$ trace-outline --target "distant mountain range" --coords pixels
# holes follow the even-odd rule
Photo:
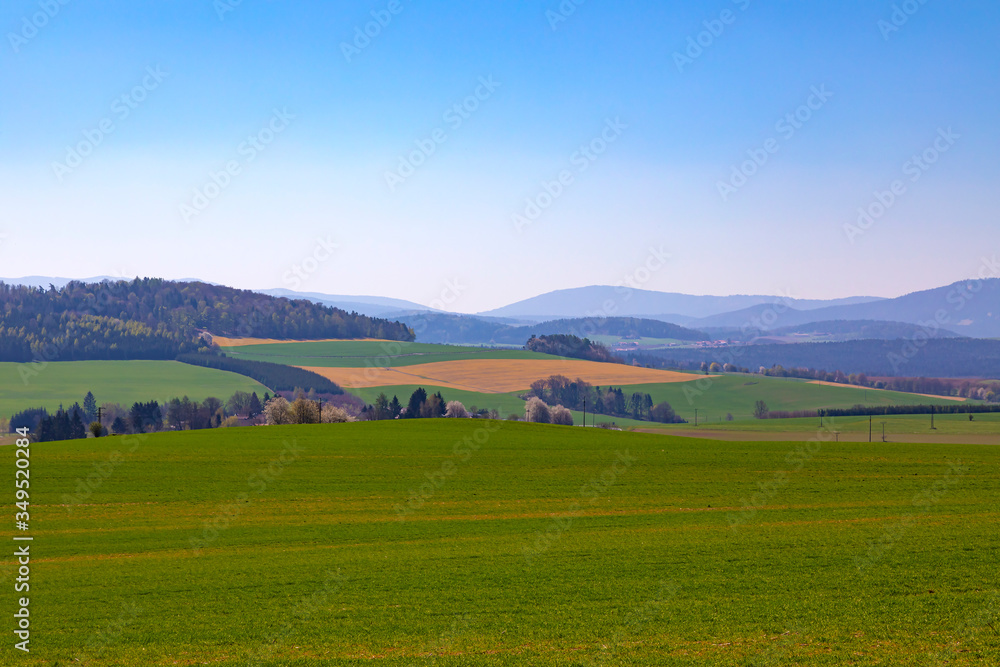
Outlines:
[[[854,297],[830,300],[786,299],[782,297],[757,295],[715,296],[697,296],[609,286],[592,286],[554,291],[514,303],[478,315],[513,318],[530,321],[539,321],[596,316],[610,317],[615,316],[657,319],[687,326],[696,320],[762,305],[779,304],[798,310],[808,310],[883,301],[877,297]]]
[[[1000,279],[989,279],[977,282],[963,281],[944,287],[916,292],[892,299],[864,296],[828,300],[798,299],[762,295],[700,296],[607,286],[594,286],[554,291],[474,315],[463,315],[435,310],[411,301],[386,297],[338,295],[282,289],[257,290],[264,294],[307,300],[364,315],[401,321],[416,329],[420,341],[487,345],[504,329],[525,325],[524,333],[542,322],[588,318],[593,321],[622,317],[662,321],[715,336],[721,331],[756,331],[756,335],[805,331],[816,323],[837,323],[835,333],[851,337],[866,336],[885,338],[914,331],[943,336],[954,335],[985,338],[1000,337]],[[63,285],[70,279],[36,276],[14,279],[0,279],[8,284]],[[102,275],[85,282],[119,279]],[[545,333],[572,333],[555,330],[546,325]],[[893,323],[912,325],[908,328],[893,327]]]

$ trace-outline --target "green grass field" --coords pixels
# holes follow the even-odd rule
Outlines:
[[[859,403],[867,405],[910,405],[921,404],[954,405],[954,401],[943,398],[932,398],[899,392],[869,391],[855,387],[815,385],[802,380],[738,375],[725,375],[689,383],[674,383],[621,386],[625,393],[650,393],[655,402],[668,401],[679,415],[693,424],[697,407],[699,421],[714,428],[720,424],[732,430],[767,431],[777,432],[806,430],[795,420],[753,420],[754,405],[757,400],[764,400],[772,410],[802,410],[822,408],[849,408]],[[464,405],[499,409],[504,417],[511,413],[523,415],[524,405],[515,392],[508,394],[491,394],[463,391],[447,388],[424,386],[429,393],[441,392],[446,400],[460,400]],[[383,391],[391,398],[395,393],[404,405],[417,385],[347,389],[370,404]],[[650,422],[598,415],[597,422],[612,422],[626,428],[652,426]],[[573,411],[575,423],[582,424],[583,411]],[[1000,430],[995,422],[992,428],[985,421],[978,428]],[[735,422],[725,422],[726,413],[733,414]],[[593,416],[590,412],[587,424],[593,423]],[[802,421],[811,425],[814,419]]]
[[[280,343],[221,348],[226,354],[235,358],[309,367],[365,367],[371,365],[382,367],[397,367],[444,361],[488,359],[554,359],[558,357],[522,350],[469,347],[418,343],[364,341],[336,341],[330,342]]]
[[[33,445],[31,460],[31,656],[14,651],[12,633],[0,648],[0,664],[48,665],[414,665],[987,665],[1000,663],[996,564],[1000,555],[1000,448],[986,446],[818,443],[725,443],[654,435],[465,420],[432,420],[169,433],[134,441],[120,438]],[[0,603],[9,620],[16,609],[13,586],[5,586]],[[4,447],[5,474],[12,489],[14,448]],[[9,555],[1,563],[10,582],[15,568]]]
[[[81,361],[77,362],[51,362],[40,368],[30,364],[0,362],[0,415],[6,418],[23,409],[33,407],[44,407],[53,412],[61,404],[67,407],[76,402],[81,402],[88,391],[92,391],[99,404],[106,402],[119,403],[127,406],[137,401],[165,400],[186,395],[197,401],[212,396],[225,400],[237,391],[257,392],[261,398],[267,388],[250,378],[230,372],[198,367],[173,361]]]
[[[736,420],[752,419],[756,400],[763,400],[771,410],[814,410],[820,408],[848,408],[858,404],[875,406],[888,405],[955,405],[955,401],[900,392],[879,391],[849,386],[832,386],[812,384],[805,380],[733,374],[710,378],[706,377],[691,383],[671,384],[634,385],[623,389],[651,394],[655,402],[668,401],[678,414],[693,422],[695,409],[699,409],[699,417],[714,422],[724,419],[727,413],[732,413]]]

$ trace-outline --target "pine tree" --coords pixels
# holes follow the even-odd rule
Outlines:
[[[97,420],[97,407],[96,400],[92,392],[88,391],[83,402],[83,419],[88,424]]]
[[[248,416],[253,417],[258,415],[262,410],[262,405],[260,401],[257,396],[256,392],[253,392],[249,400],[247,412],[248,412]]]

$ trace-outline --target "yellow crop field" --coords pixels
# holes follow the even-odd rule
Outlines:
[[[354,388],[422,384],[486,393],[504,393],[528,389],[533,381],[561,374],[574,380],[579,378],[597,386],[686,382],[707,376],[614,364],[580,360],[512,359],[480,359],[437,362],[393,368],[335,368],[303,367],[348,388]]]
[[[968,398],[949,396],[941,396],[930,394],[913,394],[916,395],[931,398],[950,400],[958,402],[966,402]],[[853,386],[838,383],[815,380],[807,382],[810,384],[838,387]],[[885,391],[880,389],[866,388],[870,391]]]

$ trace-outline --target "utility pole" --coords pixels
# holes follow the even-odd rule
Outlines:
[[[98,423],[102,423],[102,418],[103,408],[104,407],[100,406],[97,409],[97,417]]]
[[[586,425],[586,413],[587,407],[586,402],[586,398],[584,398],[583,403],[583,426],[585,429]]]
[[[936,430],[934,423],[934,406],[932,403],[931,408],[931,430]]]
[[[882,420],[881,425],[882,423],[882,443],[886,442],[885,437],[885,426],[886,422]]]
[[[696,407],[695,412],[695,425],[697,428],[698,424],[698,410]]]
[[[869,441],[871,444],[872,440],[872,416],[870,412],[869,417]]]

